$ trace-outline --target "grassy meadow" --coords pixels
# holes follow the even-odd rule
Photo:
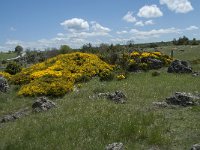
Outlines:
[[[155,108],[151,103],[157,101],[162,101],[167,97],[173,95],[176,91],[185,92],[200,92],[200,81],[199,77],[194,77],[190,74],[171,74],[167,73],[167,68],[163,68],[158,70],[161,74],[155,77],[151,76],[154,70],[138,73],[130,73],[127,79],[119,81],[115,80],[102,82],[96,77],[90,81],[82,84],[82,87],[77,91],[72,92],[60,98],[51,98],[57,105],[57,107],[46,112],[38,113],[33,113],[14,122],[5,123],[0,125],[0,149],[16,150],[29,149],[53,150],[57,149],[62,150],[102,150],[107,145],[114,142],[122,142],[127,150],[147,150],[151,148],[158,148],[161,150],[189,150],[192,145],[200,142],[200,106],[172,108]],[[32,97],[27,97],[17,96],[18,86],[12,86],[8,93],[0,93],[0,117],[25,107],[31,107],[31,105],[36,98]],[[195,71],[200,71],[200,62],[195,60],[200,59],[200,46],[180,46],[174,52],[174,57],[180,59],[190,61]],[[127,96],[127,103],[123,104],[116,104],[111,101],[104,99],[91,99],[88,97],[100,92],[113,92],[117,90],[122,90]],[[169,46],[158,49],[166,54],[170,54],[172,47]],[[0,52],[0,57],[4,56]]]

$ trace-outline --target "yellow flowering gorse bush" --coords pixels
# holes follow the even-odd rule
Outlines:
[[[155,69],[157,69],[153,67],[155,67],[152,63],[152,59],[155,60],[157,60],[161,62],[162,64],[162,66],[166,66],[170,64],[172,62],[172,58],[167,55],[162,54],[164,53],[158,52],[137,52],[135,51],[130,54],[130,59],[128,63],[129,69],[131,71],[140,69],[142,70]]]
[[[67,92],[73,90],[74,84],[77,82],[81,81],[86,78],[89,79],[94,76],[102,74],[106,74],[113,71],[113,66],[110,65],[101,60],[99,57],[93,54],[83,53],[79,52],[68,54],[62,54],[55,57],[49,59],[44,62],[36,64],[28,68],[23,69],[20,73],[17,74],[12,77],[12,81],[14,84],[18,84],[22,85],[18,93],[20,95],[32,96],[39,95],[49,95],[58,96],[63,95]]]
[[[2,76],[7,79],[10,80],[12,76],[13,75],[8,74],[10,73],[0,71],[0,76]]]

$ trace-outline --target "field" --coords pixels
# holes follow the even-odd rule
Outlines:
[[[161,74],[155,77],[151,76],[154,70],[140,73],[130,73],[127,79],[119,81],[116,80],[100,82],[98,78],[94,78],[90,81],[83,84],[79,91],[71,92],[63,97],[51,99],[57,104],[57,107],[46,112],[38,113],[34,113],[13,122],[6,123],[0,126],[0,149],[8,149],[13,150],[20,149],[56,149],[79,150],[99,150],[104,149],[107,144],[115,142],[122,142],[127,150],[147,150],[151,148],[156,148],[162,150],[189,150],[192,145],[200,142],[200,106],[171,108],[155,108],[151,102],[161,101],[178,91],[183,92],[200,92],[200,82],[199,77],[194,77],[190,74],[171,74],[167,73],[167,68],[163,68],[158,70]],[[10,113],[25,107],[31,108],[31,105],[36,98],[17,96],[18,86],[12,86],[10,91],[5,94],[0,92],[0,116]],[[174,52],[174,57],[180,59],[190,61],[195,72],[200,70],[200,64],[198,60],[200,59],[200,46],[180,46]],[[91,99],[88,97],[100,92],[112,92],[117,90],[123,91],[127,96],[127,103],[123,104],[116,104],[111,101],[103,99]],[[163,47],[158,49],[169,55],[172,47]],[[0,60],[4,57],[1,53]]]

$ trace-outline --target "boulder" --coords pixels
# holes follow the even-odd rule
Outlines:
[[[191,93],[180,92],[176,92],[173,96],[166,98],[166,103],[170,105],[174,105],[187,106],[192,106],[197,105],[200,103],[196,100],[199,100],[200,98],[199,96],[192,95]]]
[[[200,144],[196,144],[192,146],[191,150],[200,150]]]
[[[190,65],[189,66],[188,62],[179,60],[174,60],[170,65],[168,68],[168,73],[192,73],[192,69]]]
[[[9,87],[9,85],[7,79],[5,79],[5,78],[0,76],[0,92],[3,92],[4,93],[8,91]]]
[[[193,76],[195,77],[200,76],[200,72],[193,72],[192,75]]]
[[[47,99],[49,98],[43,97],[39,97],[32,105],[33,111],[36,112],[46,111],[56,106],[57,105],[53,102],[49,100]]]
[[[123,143],[113,143],[108,145],[107,145],[105,149],[106,150],[124,150],[124,148]]]

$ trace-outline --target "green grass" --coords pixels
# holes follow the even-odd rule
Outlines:
[[[18,56],[17,55],[17,54],[13,52],[10,53],[6,52],[0,52],[0,61],[4,60]]]
[[[120,81],[100,82],[98,78],[94,78],[90,82],[84,83],[79,92],[72,92],[61,98],[53,99],[57,104],[57,108],[41,113],[34,113],[30,115],[13,122],[7,123],[0,127],[0,149],[56,149],[79,150],[99,150],[104,149],[107,144],[115,142],[123,142],[127,150],[145,150],[154,147],[158,147],[163,150],[189,150],[194,143],[199,143],[200,138],[200,107],[198,106],[187,108],[161,108],[159,109],[152,106],[152,102],[157,101],[161,101],[172,94],[177,91],[192,92],[199,91],[200,87],[200,82],[199,77],[194,77],[188,74],[170,74],[166,73],[167,68],[162,68],[160,76],[152,77],[152,71],[140,73],[131,73],[127,79]],[[35,98],[21,97],[17,97],[16,94],[18,87],[13,86],[8,94],[0,94],[0,116],[14,111],[24,107],[30,107]],[[121,90],[127,95],[128,99],[126,104],[116,104],[110,101],[103,99],[89,99],[89,96],[101,92],[112,92],[116,90]],[[192,60],[197,59],[197,48],[192,55],[185,53],[187,60]],[[185,58],[184,52],[176,56],[179,58]]]

